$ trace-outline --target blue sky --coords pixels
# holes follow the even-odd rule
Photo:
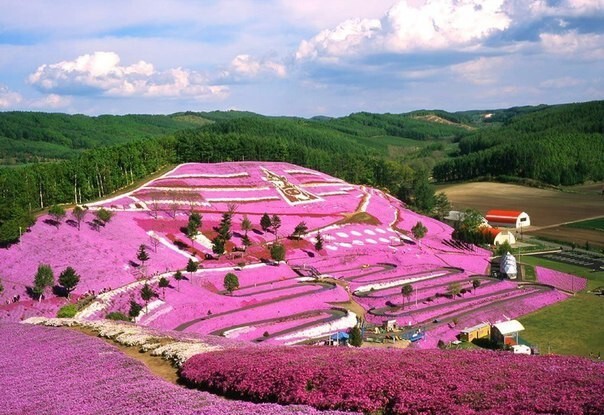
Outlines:
[[[338,116],[360,111],[401,113],[425,107],[449,110],[483,109],[604,99],[604,0],[303,0],[155,1],[91,0],[0,0],[0,110],[32,110],[90,114],[159,113],[238,109],[270,115]]]

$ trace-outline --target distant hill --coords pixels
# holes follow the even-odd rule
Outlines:
[[[195,128],[212,121],[196,115],[178,114],[169,116],[163,115],[126,115],[122,116],[106,115],[95,117],[51,113],[29,112],[0,112],[0,164],[20,164],[41,161],[48,161],[73,158],[83,150],[99,147],[120,144],[134,140],[163,136],[182,129]]]
[[[455,181],[466,180],[484,176],[508,176],[532,179],[555,185],[571,185],[590,180],[604,180],[604,101],[593,101],[588,103],[516,108],[482,113],[483,122],[489,120],[486,124],[492,124],[490,128],[480,128],[459,140],[459,156],[444,160],[435,167],[433,173],[435,179],[441,181]]]

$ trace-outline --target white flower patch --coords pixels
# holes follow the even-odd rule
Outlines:
[[[239,335],[247,333],[256,330],[256,327],[252,326],[244,326],[242,327],[241,327],[225,331],[223,334],[224,337],[231,338],[235,338],[239,337]]]
[[[305,170],[297,169],[291,169],[289,170],[284,170],[284,172],[292,174],[297,174],[295,173],[301,174],[305,174],[318,176],[323,177],[323,174],[322,174],[318,172]]]
[[[385,230],[380,228],[376,228],[376,230],[375,228],[376,232],[383,234],[387,233],[386,232]]]
[[[365,234],[373,236],[377,234],[373,231],[369,229],[365,229],[364,232]]]
[[[275,201],[282,200],[278,197],[274,196],[265,196],[267,197],[247,198],[237,197],[229,198],[225,197],[221,198],[207,198],[206,200],[213,203],[230,202],[243,202],[241,203],[250,202]]]
[[[207,174],[203,173],[192,174],[166,175],[162,176],[162,178],[172,179],[177,178],[232,178],[245,177],[249,177],[249,173],[245,172],[238,172],[240,173],[218,174]]]
[[[339,237],[343,238],[347,238],[349,237],[348,234],[347,234],[343,232],[336,232],[336,235]]]
[[[360,232],[356,231],[351,231],[350,233],[355,236],[362,236],[362,234]]]
[[[156,234],[154,231],[151,230],[146,233],[150,236],[155,239],[163,245],[175,252],[176,252],[185,257],[194,261],[194,262],[198,262],[199,260],[194,256],[190,255],[187,253],[177,248],[172,242],[167,239]]]
[[[160,307],[165,304],[165,302],[161,300],[157,299],[147,304],[147,306],[141,310],[140,314],[135,318],[135,322],[137,323],[144,317]]]
[[[349,194],[345,191],[333,191],[329,192],[322,192],[314,193],[318,196],[324,197],[325,196],[332,196],[345,195]]]
[[[337,251],[339,249],[336,247],[331,245],[327,245],[329,246],[326,246],[326,248],[333,251]]]
[[[345,248],[352,248],[352,244],[348,243],[339,243],[339,246]]]
[[[381,237],[379,238],[378,239],[378,240],[384,243],[390,243],[390,240],[382,237]]]
[[[354,293],[367,292],[372,290],[372,289],[376,290],[383,289],[416,282],[430,279],[440,277],[447,274],[447,271],[441,271],[439,272],[431,273],[424,276],[419,277],[396,280],[391,281],[383,283],[373,284],[362,286],[356,289]]]
[[[348,329],[354,327],[357,323],[357,317],[355,313],[348,311],[346,316],[337,320],[321,325],[313,327],[278,337],[276,340],[292,340],[284,344],[286,345],[290,345],[306,339],[314,338],[334,333],[340,330]]]
[[[376,244],[379,243],[375,240],[371,238],[367,238],[365,241],[371,244]]]
[[[221,350],[222,348],[218,346],[213,346],[203,343],[177,342],[173,342],[154,349],[150,354],[154,356],[161,356],[167,360],[171,361],[175,366],[180,367],[191,357],[197,354],[205,353],[213,351]]]
[[[139,333],[122,333],[115,337],[114,340],[123,345],[128,346],[141,346],[147,343],[158,342],[159,338],[150,335]]]
[[[365,243],[363,241],[359,240],[353,240],[352,243],[354,245],[363,246]]]
[[[168,305],[157,312],[151,315],[145,319],[144,324],[147,325],[154,321],[158,318],[173,311],[173,307]]]

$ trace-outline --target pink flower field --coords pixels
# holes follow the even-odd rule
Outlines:
[[[89,211],[79,231],[69,212],[65,221],[55,227],[44,215],[22,238],[20,243],[0,251],[4,292],[0,306],[0,319],[15,321],[37,314],[51,317],[67,300],[47,293],[41,303],[27,296],[39,263],[50,264],[56,277],[71,265],[82,278],[71,296],[76,299],[86,293],[106,292],[78,315],[93,320],[115,310],[127,314],[131,300],[143,303],[140,290],[146,278],[159,295],[136,321],[140,324],[163,329],[202,334],[214,333],[246,340],[280,344],[323,337],[355,325],[357,317],[379,325],[383,319],[395,319],[401,324],[423,325],[434,318],[444,317],[470,321],[486,315],[495,320],[520,315],[566,298],[550,287],[517,289],[515,283],[485,280],[490,253],[478,247],[451,243],[452,227],[408,210],[400,201],[377,189],[349,184],[314,170],[278,162],[245,162],[212,164],[186,163],[130,192],[88,205]],[[233,209],[231,233],[224,255],[214,255],[211,244],[223,215],[229,208]],[[538,269],[539,281],[565,291],[584,289],[584,281]],[[199,236],[192,242],[183,231],[193,210],[203,217]],[[270,257],[269,246],[276,241],[286,246],[285,262],[275,265],[266,264]],[[263,213],[280,217],[281,225],[276,231],[263,231],[259,223]],[[115,214],[105,226],[91,227],[94,213],[102,207]],[[230,295],[222,287],[225,274],[236,273],[240,286]],[[245,215],[253,224],[247,234],[252,246],[243,252],[244,229],[240,226]],[[453,298],[444,298],[450,283],[458,283],[468,292]],[[421,240],[415,240],[410,229],[419,221],[429,230]],[[411,284],[416,290],[403,308],[401,286]],[[298,240],[289,237],[299,223],[305,222],[308,231]],[[143,264],[137,259],[137,250],[145,244],[150,259]],[[199,269],[192,274],[184,271],[189,259],[199,263]],[[485,285],[473,291],[470,282],[478,275]],[[170,287],[161,289],[157,286],[160,276],[170,279]],[[180,269],[187,279],[177,283],[172,276]],[[320,232],[324,242],[321,251],[314,248]],[[440,333],[448,339],[458,331]],[[356,315],[341,310],[356,309]],[[432,345],[428,340],[417,347]]]

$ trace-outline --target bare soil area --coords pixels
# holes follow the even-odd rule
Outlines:
[[[604,232],[594,230],[578,229],[565,226],[560,226],[558,227],[552,227],[539,230],[531,233],[532,235],[541,236],[548,238],[565,242],[573,243],[582,248],[587,240],[593,249],[600,249],[604,248]]]
[[[594,191],[599,185],[592,185],[585,187],[581,187],[581,192],[566,192],[554,190],[526,187],[518,185],[487,182],[476,182],[460,184],[439,186],[437,190],[445,193],[451,202],[454,210],[462,210],[468,208],[473,208],[484,214],[491,209],[519,210],[527,212],[530,217],[532,226],[528,230],[596,217],[604,216],[604,196]]]

